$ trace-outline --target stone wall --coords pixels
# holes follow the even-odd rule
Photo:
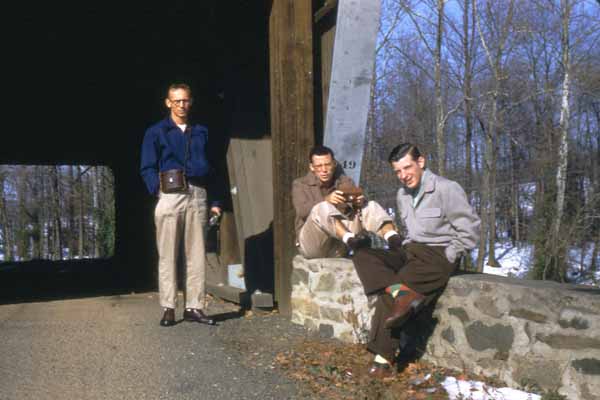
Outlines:
[[[555,390],[571,399],[600,399],[600,289],[581,286],[556,284],[552,282],[528,281],[488,275],[473,274],[452,276],[447,288],[437,302],[430,322],[432,334],[428,339],[424,356],[426,360],[448,368],[473,372],[500,379],[512,387],[538,387],[544,390]],[[351,261],[347,259],[324,259],[306,260],[298,255],[294,260],[292,303],[292,320],[327,337],[335,337],[347,342],[365,342],[369,328],[373,302],[365,296]]]
[[[295,256],[292,277],[292,321],[305,326],[311,330],[318,330],[323,337],[335,337],[350,343],[364,343],[367,339],[372,315],[374,311],[369,300],[365,295],[361,284],[350,260],[341,258],[335,258],[307,260],[300,256]]]

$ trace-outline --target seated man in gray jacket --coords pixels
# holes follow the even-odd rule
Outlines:
[[[297,245],[300,253],[306,258],[339,257],[346,255],[349,248],[354,250],[370,246],[370,238],[365,234],[365,230],[379,234],[391,243],[395,242],[400,246],[403,240],[396,232],[391,218],[380,205],[373,201],[368,201],[362,196],[358,196],[357,208],[349,207],[344,196],[344,191],[356,189],[355,183],[338,168],[333,152],[330,148],[323,146],[315,146],[310,152],[309,172],[304,176],[294,180],[292,190],[292,199],[296,214],[295,225]]]
[[[426,161],[414,144],[406,143],[394,147],[388,158],[392,168],[402,185],[397,194],[398,213],[407,231],[406,239],[398,246],[397,242],[390,243],[390,250],[360,248],[353,256],[353,262],[367,295],[378,295],[375,313],[372,319],[368,350],[375,354],[375,361],[369,372],[376,376],[385,376],[393,373],[391,366],[394,360],[399,341],[391,330],[399,327],[418,311],[426,296],[438,293],[446,285],[451,274],[455,271],[462,256],[475,247],[479,239],[480,219],[473,210],[464,191],[458,183],[436,175],[426,168]]]

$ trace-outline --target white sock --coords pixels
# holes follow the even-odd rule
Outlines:
[[[378,354],[375,357],[374,362],[381,364],[390,364],[389,361]]]
[[[345,243],[347,243],[348,239],[355,236],[355,234],[350,232],[347,232],[343,235],[342,240]]]
[[[389,231],[384,234],[384,238],[386,241],[392,236],[398,234],[397,231],[393,230],[391,230]]]

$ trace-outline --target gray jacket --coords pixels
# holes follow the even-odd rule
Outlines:
[[[449,261],[453,262],[461,255],[475,247],[479,239],[480,220],[469,203],[466,194],[460,185],[455,182],[434,174],[427,169],[422,196],[413,208],[413,198],[408,190],[403,187],[398,190],[397,197],[397,207],[402,220],[407,230],[407,237],[405,242],[416,242],[434,246],[446,246],[445,254]]]

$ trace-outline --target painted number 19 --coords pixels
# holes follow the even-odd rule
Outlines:
[[[357,165],[356,161],[352,160],[344,160],[342,164],[343,168],[346,169],[355,169]]]

